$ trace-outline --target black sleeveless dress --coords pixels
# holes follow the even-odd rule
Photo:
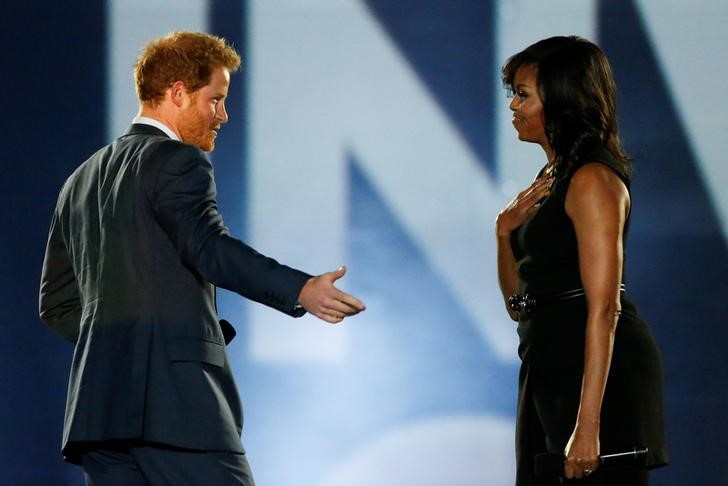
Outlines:
[[[547,304],[528,313],[521,313],[518,328],[520,343],[518,352],[522,362],[520,373],[516,434],[517,470],[516,486],[539,484],[534,477],[534,455],[544,452],[563,452],[574,428],[579,405],[583,370],[587,310],[584,296]],[[662,372],[659,352],[647,324],[641,320],[627,294],[623,291],[621,300],[622,312],[617,325],[612,359],[601,412],[600,442],[602,454],[632,450],[636,446],[649,448],[647,467],[656,467],[667,463],[667,454],[663,427]],[[576,235],[572,222],[565,212],[566,193],[575,168],[555,182],[549,195],[543,202],[537,213],[512,234],[511,243],[517,263],[520,295],[546,296],[581,288]],[[629,188],[629,180],[608,151],[599,149],[583,160],[605,164],[616,172]],[[629,223],[628,218],[624,232],[625,240]],[[589,478],[596,479],[598,471]]]

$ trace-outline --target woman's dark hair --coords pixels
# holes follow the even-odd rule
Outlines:
[[[618,133],[616,109],[616,87],[609,62],[601,49],[590,41],[576,36],[559,36],[541,40],[509,58],[502,68],[502,79],[504,86],[514,91],[513,83],[518,68],[525,65],[536,66],[539,94],[543,104],[545,132],[548,141],[555,154],[555,169],[558,174],[565,174],[591,152],[600,147],[606,148],[616,159],[626,177],[630,171],[630,162],[623,150]]]

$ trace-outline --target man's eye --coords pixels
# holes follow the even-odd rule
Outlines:
[[[515,94],[517,94],[517,96],[523,99],[527,98],[529,96],[523,91],[519,91]]]

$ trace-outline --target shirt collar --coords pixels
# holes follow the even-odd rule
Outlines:
[[[170,138],[174,140],[180,141],[180,140],[176,133],[168,127],[168,126],[157,120],[152,118],[141,116],[137,116],[133,118],[132,123],[137,124],[143,124],[152,126],[161,130]]]

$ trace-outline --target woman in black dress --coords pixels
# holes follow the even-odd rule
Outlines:
[[[534,472],[534,456],[544,452],[564,454],[563,476],[581,485],[648,485],[648,469],[667,464],[662,408],[662,374],[659,353],[648,326],[640,319],[627,294],[624,276],[624,246],[630,219],[630,164],[621,147],[617,129],[616,88],[605,54],[590,41],[572,36],[547,38],[512,56],[503,66],[503,82],[512,92],[513,124],[520,140],[540,144],[548,160],[533,183],[514,198],[498,216],[496,223],[499,281],[509,315],[518,322],[521,362],[516,433],[517,465],[517,486],[560,483],[558,479],[539,479]],[[599,469],[599,455],[632,450],[636,447],[649,449],[645,462],[624,467]]]

